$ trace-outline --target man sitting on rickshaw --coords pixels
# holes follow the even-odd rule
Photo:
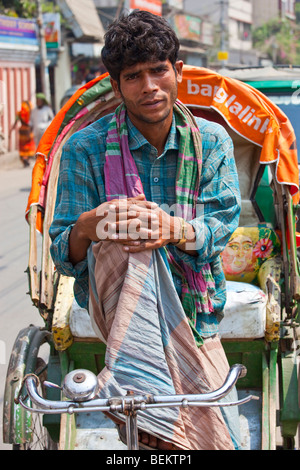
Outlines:
[[[112,90],[122,102],[113,115],[106,116],[72,136],[65,145],[62,155],[55,214],[50,231],[52,242],[51,253],[58,272],[75,277],[74,291],[77,302],[89,311],[93,325],[100,338],[107,344],[106,367],[98,376],[104,394],[114,393],[117,388],[141,390],[145,393],[171,393],[173,386],[176,393],[199,393],[218,388],[224,381],[229,368],[218,334],[218,325],[222,317],[226,298],[225,281],[219,256],[237,226],[240,212],[240,195],[231,139],[221,126],[193,116],[177,99],[177,87],[182,79],[182,61],[178,60],[179,43],[176,35],[164,19],[143,11],[135,11],[110,25],[101,56],[111,78]],[[237,409],[232,409],[200,408],[140,414],[140,445],[166,449],[173,445],[178,449],[228,449],[239,448]]]

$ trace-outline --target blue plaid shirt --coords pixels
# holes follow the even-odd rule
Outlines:
[[[215,282],[216,288],[211,298],[214,309],[212,314],[198,315],[197,329],[204,338],[218,333],[218,324],[222,316],[226,298],[225,280],[221,265],[220,254],[238,224],[240,209],[240,196],[237,173],[234,159],[232,141],[222,126],[196,117],[202,138],[203,161],[197,218],[189,222],[193,225],[196,234],[198,256],[192,256],[172,246],[170,248],[176,259],[183,259],[195,272],[200,271],[202,266],[209,261]],[[96,207],[105,201],[104,168],[106,145],[106,137],[111,115],[105,117],[76,133],[67,141],[62,152],[55,213],[50,232],[52,241],[51,254],[57,270],[61,273],[75,278],[74,291],[76,299],[80,306],[88,308],[89,291],[87,258],[73,266],[69,260],[69,234],[80,214]],[[127,117],[129,148],[135,160],[146,198],[162,206],[169,207],[176,204],[175,185],[179,141],[174,120],[162,155],[158,155],[156,150],[133,125]],[[173,279],[179,295],[181,288],[179,279],[174,275]]]

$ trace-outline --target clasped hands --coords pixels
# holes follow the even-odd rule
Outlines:
[[[179,217],[173,217],[163,210],[155,203],[146,200],[144,195],[123,199],[115,199],[99,206],[96,211],[96,216],[100,218],[96,226],[96,235],[99,240],[109,240],[114,241],[123,245],[124,251],[133,252],[137,252],[149,249],[156,249],[169,243],[175,243],[180,240],[181,223]]]
[[[102,204],[96,208],[81,214],[70,232],[69,243],[69,260],[75,265],[85,258],[90,242],[109,241],[122,244],[124,251],[131,253],[139,252],[150,249],[154,250],[171,243],[177,245],[177,247],[193,256],[197,256],[196,245],[196,237],[192,224],[185,224],[186,229],[184,238],[189,242],[178,245],[181,241],[182,233],[182,219],[176,216],[172,216],[162,209],[155,203],[146,200],[144,195],[123,199],[116,199]]]

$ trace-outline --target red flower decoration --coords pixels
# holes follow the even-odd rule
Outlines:
[[[273,248],[273,244],[271,240],[266,238],[259,240],[256,244],[253,250],[253,253],[259,258],[267,258],[271,253]]]

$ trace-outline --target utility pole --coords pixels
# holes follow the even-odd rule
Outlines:
[[[224,0],[220,0],[220,20],[221,38],[221,51],[224,51],[225,49],[225,17],[224,4],[225,4]]]
[[[222,57],[221,64],[222,62],[222,67],[225,67],[226,62],[223,58],[226,50],[225,47],[225,0],[220,0],[220,23],[221,39],[220,46]]]
[[[124,6],[125,0],[119,0],[119,2],[116,13],[115,18],[116,19],[118,19],[121,13],[122,9]]]
[[[37,8],[37,22],[39,34],[40,60],[40,69],[41,81],[42,91],[45,95],[50,105],[51,102],[50,86],[48,66],[47,53],[44,28],[43,25],[42,9],[41,4],[41,0],[36,0]]]

